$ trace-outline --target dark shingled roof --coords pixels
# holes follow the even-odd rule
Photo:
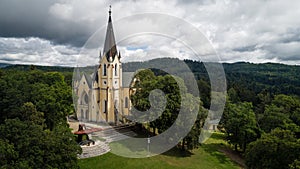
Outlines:
[[[112,57],[113,61],[116,54],[117,56],[117,49],[115,41],[114,33],[113,28],[111,16],[111,8],[109,11],[109,16],[107,28],[105,41],[104,46],[103,54],[106,56],[108,61],[109,61],[109,58]]]
[[[133,78],[135,74],[135,72],[122,72],[122,86],[128,88],[126,87],[130,87],[130,85],[133,80]]]
[[[98,75],[98,65],[95,65],[93,73],[91,75],[92,82],[95,83],[93,82],[98,82],[98,78],[99,80]]]

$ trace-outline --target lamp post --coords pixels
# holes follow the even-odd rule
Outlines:
[[[148,135],[147,142],[147,147],[148,153],[147,157],[151,156],[150,155],[150,146],[151,140],[150,139],[150,135]]]

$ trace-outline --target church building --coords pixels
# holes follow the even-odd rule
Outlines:
[[[92,74],[89,74],[85,72],[80,72],[78,68],[74,71],[75,75],[73,81],[73,87],[75,96],[74,101],[76,109],[76,114],[78,119],[85,122],[106,122],[115,125],[125,121],[125,117],[129,115],[131,105],[130,98],[130,94],[134,91],[130,85],[132,83],[134,72],[122,72],[121,53],[117,49],[114,33],[111,14],[111,8],[110,8],[105,40],[104,44],[103,53],[100,52],[99,61]]]

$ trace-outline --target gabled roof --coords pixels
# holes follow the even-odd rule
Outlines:
[[[96,82],[98,82],[98,65],[95,65],[93,73],[91,74],[91,78],[93,83]]]
[[[114,58],[117,54],[117,49],[115,41],[114,33],[113,28],[111,16],[111,8],[110,6],[109,12],[109,16],[107,28],[105,41],[104,46],[103,54],[106,56],[108,61],[111,56],[114,61]]]
[[[122,86],[127,88],[131,86],[130,85],[134,77],[135,73],[136,72],[122,72]]]
[[[91,76],[87,75],[84,71],[83,75],[85,78],[89,88],[91,89],[92,87],[92,80]]]

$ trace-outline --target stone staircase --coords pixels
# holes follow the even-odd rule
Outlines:
[[[82,159],[84,158],[88,158],[92,157],[99,156],[106,153],[110,151],[110,149],[107,143],[97,140],[95,143],[95,145],[85,146],[81,146],[82,150],[82,154],[78,155],[78,158]]]
[[[97,137],[105,140],[106,143],[110,143],[116,141],[123,140],[132,137],[136,136],[137,134],[132,131],[133,126],[131,125],[122,125],[124,126],[120,126],[107,128],[105,130],[97,132],[94,132],[92,135],[93,138]]]
[[[81,146],[82,150],[82,154],[78,155],[78,158],[82,159],[85,158],[93,157],[102,155],[110,151],[109,143],[116,141],[123,140],[132,137],[136,136],[137,134],[132,131],[134,125],[130,124],[126,124],[126,125],[110,127],[105,127],[104,130],[100,131],[93,132],[93,133],[89,135],[90,139],[94,140],[95,141],[95,145],[85,146]],[[91,127],[87,125],[87,129],[91,129],[93,127]]]

